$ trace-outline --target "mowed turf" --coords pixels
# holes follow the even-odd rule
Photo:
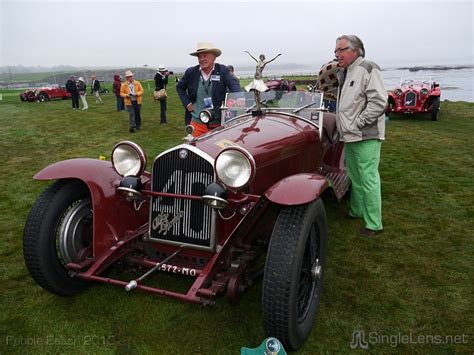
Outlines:
[[[432,122],[428,116],[391,116],[387,124],[387,139],[382,147],[381,172],[383,195],[384,235],[371,239],[356,237],[356,230],[362,226],[360,221],[343,219],[349,200],[325,202],[330,229],[325,286],[318,318],[312,334],[299,353],[350,353],[354,332],[363,331],[368,350],[357,347],[359,352],[386,353],[469,353],[473,351],[473,296],[474,164],[472,138],[474,130],[474,103],[442,102],[438,122]],[[87,291],[73,298],[62,298],[48,293],[36,285],[26,270],[22,253],[22,234],[27,215],[35,200],[49,182],[32,181],[32,176],[45,166],[61,160],[80,157],[97,158],[102,155],[110,159],[111,148],[120,140],[131,140],[145,148],[150,163],[158,153],[179,143],[184,135],[184,111],[171,84],[168,102],[168,125],[159,125],[159,105],[152,101],[152,83],[144,82],[145,98],[142,108],[143,129],[135,134],[128,133],[128,113],[115,111],[115,96],[102,95],[104,105],[96,105],[92,97],[88,95],[89,111],[72,111],[70,99],[40,103],[19,102],[18,92],[4,91],[0,103],[0,148],[2,159],[0,167],[0,261],[0,353],[36,354],[40,353],[99,354],[123,353],[188,354],[239,354],[241,346],[256,347],[263,341],[260,283],[246,293],[239,305],[231,305],[225,297],[219,298],[215,307],[202,307],[139,292],[126,293],[122,288],[101,284],[94,285]],[[190,280],[160,273],[152,280],[156,283],[184,287]]]

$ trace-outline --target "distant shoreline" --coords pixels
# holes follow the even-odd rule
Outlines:
[[[452,70],[473,69],[474,65],[461,65],[451,66],[439,65],[435,65],[433,66],[421,66],[399,67],[395,69],[397,70],[409,70],[410,72],[425,71],[423,70],[430,71],[437,71]]]

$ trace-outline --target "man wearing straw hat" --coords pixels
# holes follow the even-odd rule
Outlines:
[[[142,125],[140,110],[141,110],[142,96],[144,92],[143,88],[140,82],[134,80],[133,77],[134,74],[129,70],[125,72],[126,81],[121,85],[120,94],[124,99],[125,104],[129,113],[130,123],[130,127],[129,132],[134,133],[136,129],[141,129],[141,123]]]
[[[215,62],[216,58],[222,54],[221,50],[214,47],[212,43],[206,42],[199,42],[195,52],[190,53],[190,55],[197,57],[199,64],[196,66],[188,68],[183,76],[176,86],[177,92],[186,110],[186,122],[190,122],[194,129],[193,136],[196,137],[220,125],[221,117],[220,107],[225,99],[226,92],[240,92],[240,86],[238,81],[235,76],[231,74],[227,66]],[[213,116],[212,120],[206,123],[202,122],[199,118],[199,113],[205,109],[213,111]]]

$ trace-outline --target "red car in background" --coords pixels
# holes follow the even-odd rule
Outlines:
[[[438,113],[440,106],[440,99],[441,91],[438,83],[430,80],[426,81],[417,81],[409,79],[402,82],[399,87],[389,93],[387,110],[386,114],[394,113],[397,114],[402,113],[406,114],[419,113],[430,113],[433,121],[437,120]]]
[[[276,77],[272,77],[274,78],[271,78],[265,82],[266,86],[271,90],[280,91],[296,91],[296,83],[293,81],[289,81],[285,79]]]
[[[71,97],[70,93],[67,92],[65,86],[57,85],[52,85],[50,86],[25,90],[20,96],[21,101],[27,101],[31,102],[40,101],[38,102],[48,101],[52,99],[67,99]]]

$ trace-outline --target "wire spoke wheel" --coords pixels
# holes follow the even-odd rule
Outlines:
[[[92,206],[89,190],[81,181],[73,180],[59,180],[49,186],[37,200],[31,210],[25,226],[23,242],[23,249],[26,266],[34,280],[47,291],[63,296],[71,296],[80,292],[86,288],[87,282],[71,277],[66,265],[71,262],[81,262],[92,254],[92,223],[93,219]]]
[[[281,210],[274,227],[268,249],[264,275],[262,300],[264,324],[266,335],[278,338],[287,350],[296,350],[300,348],[310,333],[316,318],[321,295],[325,261],[325,254],[327,239],[327,226],[325,210],[322,201],[319,199],[305,206],[288,207]]]

